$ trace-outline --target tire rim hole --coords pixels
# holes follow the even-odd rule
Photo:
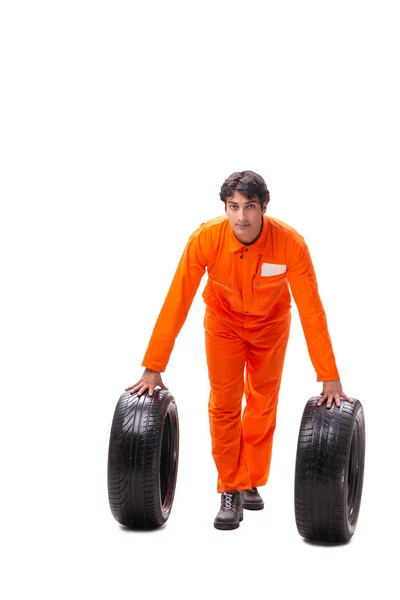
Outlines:
[[[347,496],[347,501],[348,519],[351,524],[353,523],[355,515],[355,503],[358,496],[360,465],[360,438],[359,425],[356,421],[351,444],[348,473]]]
[[[161,450],[160,473],[160,484],[161,502],[163,507],[165,506],[169,487],[169,482],[172,471],[171,467],[173,458],[172,453],[172,445],[171,441],[172,437],[172,431],[170,418],[168,414],[167,414],[164,425],[162,439]]]

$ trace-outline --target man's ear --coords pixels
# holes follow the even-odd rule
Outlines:
[[[267,207],[267,203],[264,203],[262,207],[262,214],[264,215],[266,211]]]

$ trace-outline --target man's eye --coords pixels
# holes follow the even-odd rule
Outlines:
[[[231,210],[235,210],[237,209],[237,205],[232,205],[233,204],[229,205],[229,206]]]
[[[246,206],[249,208],[254,208],[255,206],[255,204],[250,204]]]

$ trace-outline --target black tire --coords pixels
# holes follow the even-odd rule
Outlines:
[[[353,398],[353,403],[342,399],[340,407],[333,405],[329,410],[325,403],[318,407],[317,402],[321,396],[316,396],[309,399],[304,410],[300,427],[297,450],[295,472],[295,518],[299,534],[310,541],[341,543],[347,542],[354,534],[359,514],[362,493],[365,457],[365,424],[363,408],[359,400]]]
[[[168,391],[157,388],[151,396],[143,394],[139,399],[136,394],[124,393],[120,397],[115,409],[110,435],[108,461],[108,492],[110,508],[115,519],[122,525],[135,529],[152,529],[162,526],[169,518],[174,498],[178,466],[179,448],[179,427],[177,407],[174,398]]]

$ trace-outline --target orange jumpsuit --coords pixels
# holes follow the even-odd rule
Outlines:
[[[223,215],[202,224],[189,238],[156,323],[141,365],[159,372],[165,370],[177,336],[183,325],[203,275],[207,269],[208,280],[203,292],[203,298],[206,308],[204,321],[207,363],[210,382],[209,412],[212,452],[218,473],[217,492],[263,486],[268,480],[276,418],[278,397],[291,321],[291,292],[297,306],[310,357],[319,382],[340,379],[336,365],[324,309],[318,291],[317,281],[308,248],[303,237],[294,229],[278,219],[264,215],[261,233],[253,244],[245,246],[234,235],[227,217]],[[242,414],[243,393],[246,398],[246,404]]]

